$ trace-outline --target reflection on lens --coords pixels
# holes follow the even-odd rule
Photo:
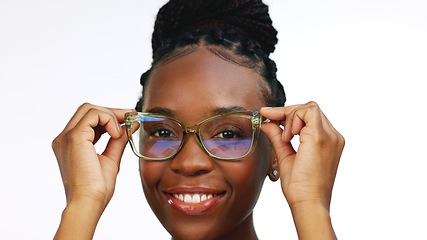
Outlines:
[[[253,140],[254,131],[250,117],[232,115],[212,119],[201,123],[197,125],[189,127],[188,132],[197,131],[204,149],[214,156],[223,159],[232,159],[244,157],[251,151]],[[151,159],[166,159],[175,155],[180,148],[182,144],[186,128],[177,121],[165,117],[157,116],[154,117],[145,115],[135,119],[132,137],[135,148],[139,155]]]
[[[153,141],[149,143],[145,142],[141,142],[140,147],[141,155],[151,158],[165,158],[173,155],[178,149],[181,143],[181,141],[162,141],[158,140],[160,141]]]
[[[161,159],[169,157],[175,154],[181,144],[182,140],[182,128],[175,122],[171,120],[158,117],[142,117],[137,120],[140,122],[140,127],[138,131],[133,134],[133,138],[135,142],[135,146],[138,148],[139,154],[145,157],[150,158],[157,159]]]
[[[252,143],[252,139],[246,139],[244,140],[227,141],[209,140],[204,140],[203,143],[207,150],[212,154],[218,157],[223,158],[236,158],[241,157],[248,153],[250,149]]]
[[[207,150],[213,155],[220,158],[238,158],[247,154],[251,149],[253,133],[252,124],[250,119],[243,117],[230,116],[230,117],[217,118],[202,125],[200,129],[203,144]]]

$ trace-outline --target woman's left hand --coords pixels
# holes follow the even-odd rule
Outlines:
[[[261,109],[261,114],[276,123],[283,125],[284,129],[273,123],[266,124],[262,126],[262,130],[269,138],[273,146],[278,162],[282,189],[294,216],[294,220],[301,211],[309,211],[303,209],[314,208],[325,210],[329,215],[329,210],[332,190],[340,158],[344,145],[344,139],[340,133],[334,129],[334,128],[315,102],[310,102],[306,104],[286,107],[264,108]],[[299,135],[300,144],[296,152],[290,141],[295,135]]]

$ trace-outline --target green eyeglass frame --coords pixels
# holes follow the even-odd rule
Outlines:
[[[249,155],[253,152],[257,143],[260,132],[261,124],[270,122],[270,120],[264,117],[257,111],[238,111],[240,112],[235,112],[218,115],[208,118],[194,125],[187,125],[177,120],[170,117],[159,114],[153,113],[134,112],[130,112],[125,114],[125,122],[126,130],[129,142],[135,155],[142,159],[159,161],[171,159],[177,155],[183,147],[187,133],[194,133],[197,137],[199,144],[206,153],[211,157],[216,159],[225,160],[235,160],[239,159],[244,158]],[[202,125],[206,122],[225,117],[241,117],[246,118],[251,120],[252,126],[252,141],[249,149],[245,155],[237,157],[227,158],[216,156],[209,151],[205,146],[199,130]],[[169,120],[174,122],[183,129],[183,134],[181,142],[178,148],[175,153],[170,156],[163,158],[152,158],[145,156],[141,155],[138,150],[132,137],[135,130],[133,126],[135,122],[138,122],[138,119],[147,117],[168,119]]]

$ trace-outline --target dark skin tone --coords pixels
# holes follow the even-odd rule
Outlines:
[[[252,218],[252,212],[257,200],[265,178],[271,169],[272,149],[267,138],[263,135],[258,143],[255,152],[246,158],[235,161],[216,160],[208,156],[200,146],[194,134],[190,134],[179,154],[171,160],[163,161],[152,161],[140,160],[141,177],[146,198],[155,213],[167,230],[177,239],[236,239],[237,235],[240,239],[256,239]],[[259,86],[260,82],[259,75],[251,70],[226,61],[206,50],[200,50],[170,62],[157,66],[150,76],[144,99],[143,112],[155,112],[168,115],[188,125],[192,125],[219,113],[240,110],[258,110],[265,104],[261,95]],[[220,190],[225,193],[218,205],[206,214],[195,216],[185,215],[174,210],[167,201],[166,190],[173,187],[198,187],[198,186]]]
[[[189,135],[181,152],[171,160],[157,162],[140,160],[141,177],[148,202],[159,219],[175,239],[256,239],[252,218],[252,212],[266,175],[275,181],[279,178],[272,176],[272,170],[278,170],[283,193],[291,210],[299,239],[336,239],[329,213],[332,189],[339,161],[344,145],[344,138],[336,131],[315,102],[285,107],[265,108],[260,86],[263,82],[259,75],[250,69],[233,64],[202,48],[190,54],[157,66],[153,71],[145,90],[143,110],[158,112],[175,118],[188,125],[192,125],[221,112],[239,109],[260,110],[261,114],[275,122],[283,125],[284,129],[272,123],[262,125],[263,134],[254,152],[244,159],[237,161],[224,161],[212,159],[202,150],[193,134]],[[127,137],[123,130],[124,113],[135,110],[106,108],[85,103],[81,106],[52,144],[58,163],[64,185],[67,201],[55,239],[92,239],[98,221],[113,195],[122,154],[127,142]],[[174,187],[196,187],[210,188],[223,193],[216,206],[201,214],[189,216],[169,207],[166,191]],[[99,136],[106,132],[111,138],[104,152],[97,155],[94,146]],[[290,142],[294,135],[300,135],[300,144],[296,152]]]

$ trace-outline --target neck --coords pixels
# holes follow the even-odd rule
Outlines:
[[[256,233],[255,230],[253,222],[253,213],[251,213],[246,219],[228,233],[227,236],[223,236],[225,237],[220,240],[225,239],[231,239],[240,239],[253,240],[257,240],[258,238]]]

